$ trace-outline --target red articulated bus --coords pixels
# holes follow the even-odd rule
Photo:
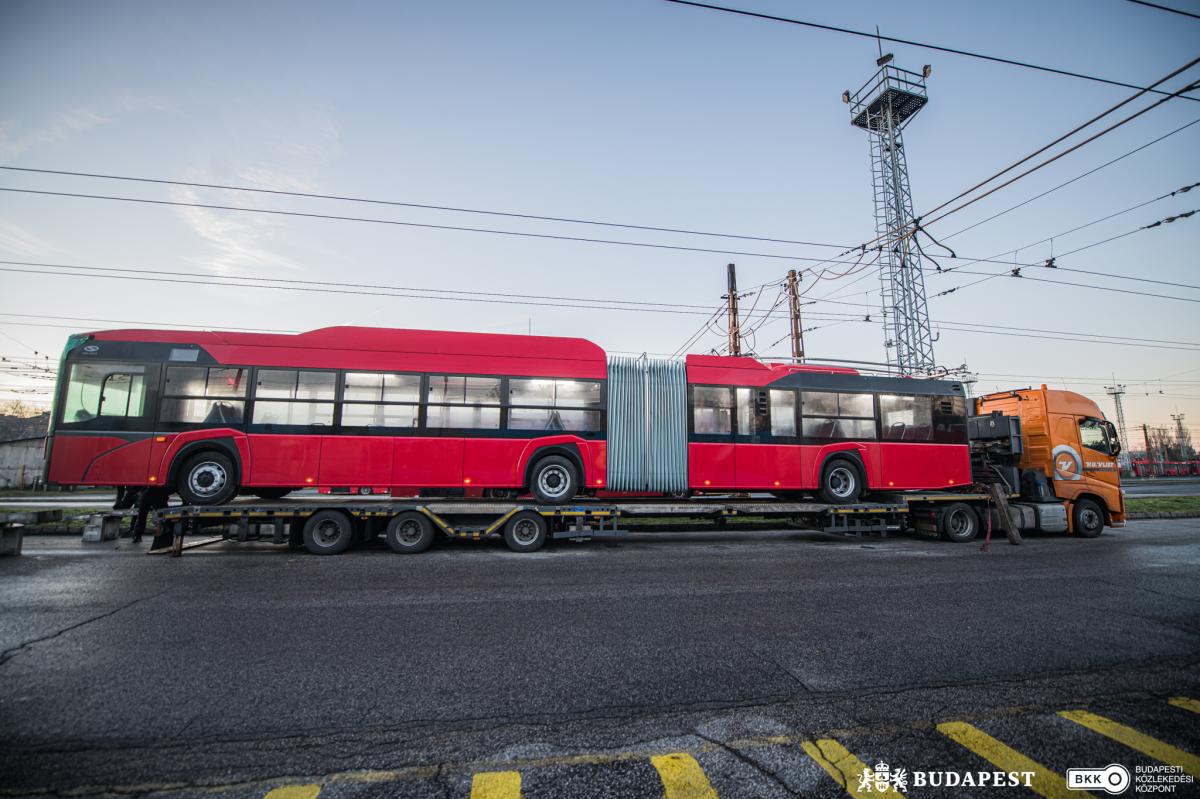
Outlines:
[[[786,497],[815,493],[827,502],[851,505],[870,491],[942,489],[971,483],[965,393],[959,382],[870,376],[842,367],[764,363],[749,357],[688,356],[685,362],[613,357],[584,339],[334,326],[296,335],[118,329],[70,337],[63,355],[47,453],[47,480],[50,484],[115,486],[124,497],[150,489],[194,505],[223,504],[241,492],[272,499],[302,487],[459,496],[479,490],[486,496],[513,497],[528,492],[545,504],[560,504],[596,492],[675,495],[756,490]]]

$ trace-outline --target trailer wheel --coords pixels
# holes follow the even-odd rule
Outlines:
[[[1072,512],[1074,533],[1081,537],[1088,538],[1094,538],[1101,534],[1104,524],[1104,514],[1098,503],[1091,499],[1085,497],[1076,501]]]
[[[312,514],[304,524],[303,535],[305,548],[312,554],[321,555],[339,554],[348,549],[354,538],[352,521],[345,513],[333,510],[325,510]]]
[[[970,505],[960,502],[955,502],[941,509],[938,518],[938,527],[940,535],[944,540],[956,543],[964,543],[972,541],[978,536],[980,524],[978,514]]]
[[[845,505],[857,503],[863,493],[863,483],[858,470],[854,463],[845,458],[833,457],[828,460],[822,470],[821,482],[819,492],[821,498],[830,504]]]
[[[530,488],[535,497],[540,501],[547,504],[564,504],[574,498],[579,488],[579,481],[574,464],[568,458],[558,455],[550,455],[538,461],[530,474]]]
[[[425,551],[432,543],[434,535],[433,527],[428,517],[418,511],[409,511],[400,514],[390,520],[386,530],[386,542],[393,551],[402,554],[413,554]]]
[[[515,552],[533,552],[539,550],[546,542],[548,530],[547,520],[541,515],[532,511],[521,511],[514,515],[506,524],[504,531],[504,540],[509,549]]]

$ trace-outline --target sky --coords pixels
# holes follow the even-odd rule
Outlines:
[[[786,319],[767,316],[788,268],[802,270],[807,351],[811,357],[885,361],[877,271],[847,262],[816,264],[875,236],[867,135],[851,125],[841,93],[862,86],[875,71],[876,41],[653,0],[338,2],[4,2],[0,4],[0,165],[229,185],[810,242],[789,244],[415,208],[0,170],[0,187],[390,220],[400,225],[0,191],[0,260],[79,266],[92,270],[0,264],[0,286],[0,354],[13,360],[58,353],[71,331],[164,325],[297,331],[341,324],[582,336],[613,352],[672,354],[701,329],[723,300],[726,264],[736,262],[749,347],[762,356],[788,356]],[[1129,425],[1168,424],[1177,412],[1200,440],[1200,214],[1055,259],[1058,267],[1110,273],[1110,277],[1027,266],[1022,275],[1078,284],[1070,286],[1007,276],[1011,262],[1034,263],[1200,207],[1200,190],[1155,199],[1200,180],[1200,123],[1200,103],[1176,98],[928,228],[960,257],[934,257],[943,268],[993,256],[953,274],[925,275],[938,363],[980,373],[975,393],[1044,383],[1085,393],[1115,419],[1104,385],[1123,383]],[[1200,55],[1200,21],[1119,0],[885,3],[730,0],[730,6],[959,48],[1147,86]],[[1133,90],[903,45],[883,45],[903,69],[931,65],[928,104],[903,131],[915,205],[923,213],[1131,95]],[[40,399],[50,380],[0,370],[0,398]],[[682,250],[416,227],[412,223],[690,247]],[[318,282],[337,293],[261,287],[271,279]],[[713,324],[688,351],[720,349],[726,336]],[[1088,130],[1089,134],[1151,104],[1143,97]],[[966,228],[1078,176],[1068,185],[976,227]],[[156,279],[103,268],[191,273]],[[1072,229],[1141,203],[1145,206],[1066,235]],[[1165,86],[1174,89],[1200,77],[1196,66]],[[1079,176],[1167,134],[1171,135],[1085,177]],[[1171,0],[1176,7],[1200,14],[1198,0]],[[624,300],[622,309],[577,306]]]

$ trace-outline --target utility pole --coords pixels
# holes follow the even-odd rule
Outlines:
[[[926,65],[920,74],[891,65],[893,55],[881,53],[876,63],[879,71],[856,93],[843,92],[843,101],[850,105],[851,125],[867,130],[870,146],[873,179],[877,242],[881,246],[879,262],[884,316],[883,321],[888,360],[902,374],[930,374],[934,369],[933,337],[928,313],[921,253],[914,244],[917,233],[906,158],[901,131],[927,102],[925,81],[932,69]]]
[[[1155,464],[1156,460],[1153,454],[1148,426],[1145,422],[1142,426],[1145,444],[1147,465],[1151,474],[1155,474]]]
[[[1120,435],[1120,442],[1122,446],[1121,454],[1118,458],[1118,466],[1123,469],[1131,464],[1130,455],[1127,450],[1129,443],[1122,398],[1126,387],[1122,384],[1117,384],[1114,379],[1114,385],[1105,387],[1105,392],[1113,398],[1116,412],[1118,430]]]
[[[736,269],[735,264],[730,263],[727,267],[728,292],[726,296],[728,311],[728,333],[729,341],[728,346],[729,356],[741,356],[739,315],[738,306],[738,297],[736,281]]]
[[[788,271],[787,284],[789,299],[791,333],[792,353],[793,360],[799,363],[803,363],[805,358],[805,352],[798,285],[800,280],[795,269]]]

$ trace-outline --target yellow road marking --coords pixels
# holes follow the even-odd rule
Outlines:
[[[1183,750],[1101,716],[1085,711],[1061,711],[1059,715],[1157,760],[1179,767],[1194,777],[1200,778],[1200,758]]]
[[[320,785],[314,784],[307,784],[305,785],[288,785],[275,788],[268,792],[263,799],[317,799],[320,793],[321,789]]]
[[[802,741],[801,745],[805,752],[825,770],[848,794],[856,799],[868,799],[880,793],[889,793],[904,796],[890,784],[884,792],[874,790],[873,782],[870,790],[860,790],[859,786],[864,783],[864,773],[867,781],[873,780],[874,772],[834,739],[820,739],[816,741]]]
[[[470,799],[521,799],[521,780],[520,773],[515,771],[504,771],[502,772],[484,772],[478,773],[473,776]]]
[[[664,787],[664,799],[718,799],[718,795],[712,787],[701,767],[694,757],[685,753],[672,753],[665,755],[651,757],[651,762],[658,772]]]
[[[1197,700],[1185,697],[1174,697],[1168,700],[1169,704],[1200,714],[1200,700]]]
[[[1089,797],[1089,793],[1067,789],[1065,778],[1055,772],[1028,758],[970,724],[959,722],[946,722],[937,726],[938,730],[961,745],[1004,771],[1019,772],[1033,772],[1029,788],[1047,799],[1067,799],[1071,797]]]

